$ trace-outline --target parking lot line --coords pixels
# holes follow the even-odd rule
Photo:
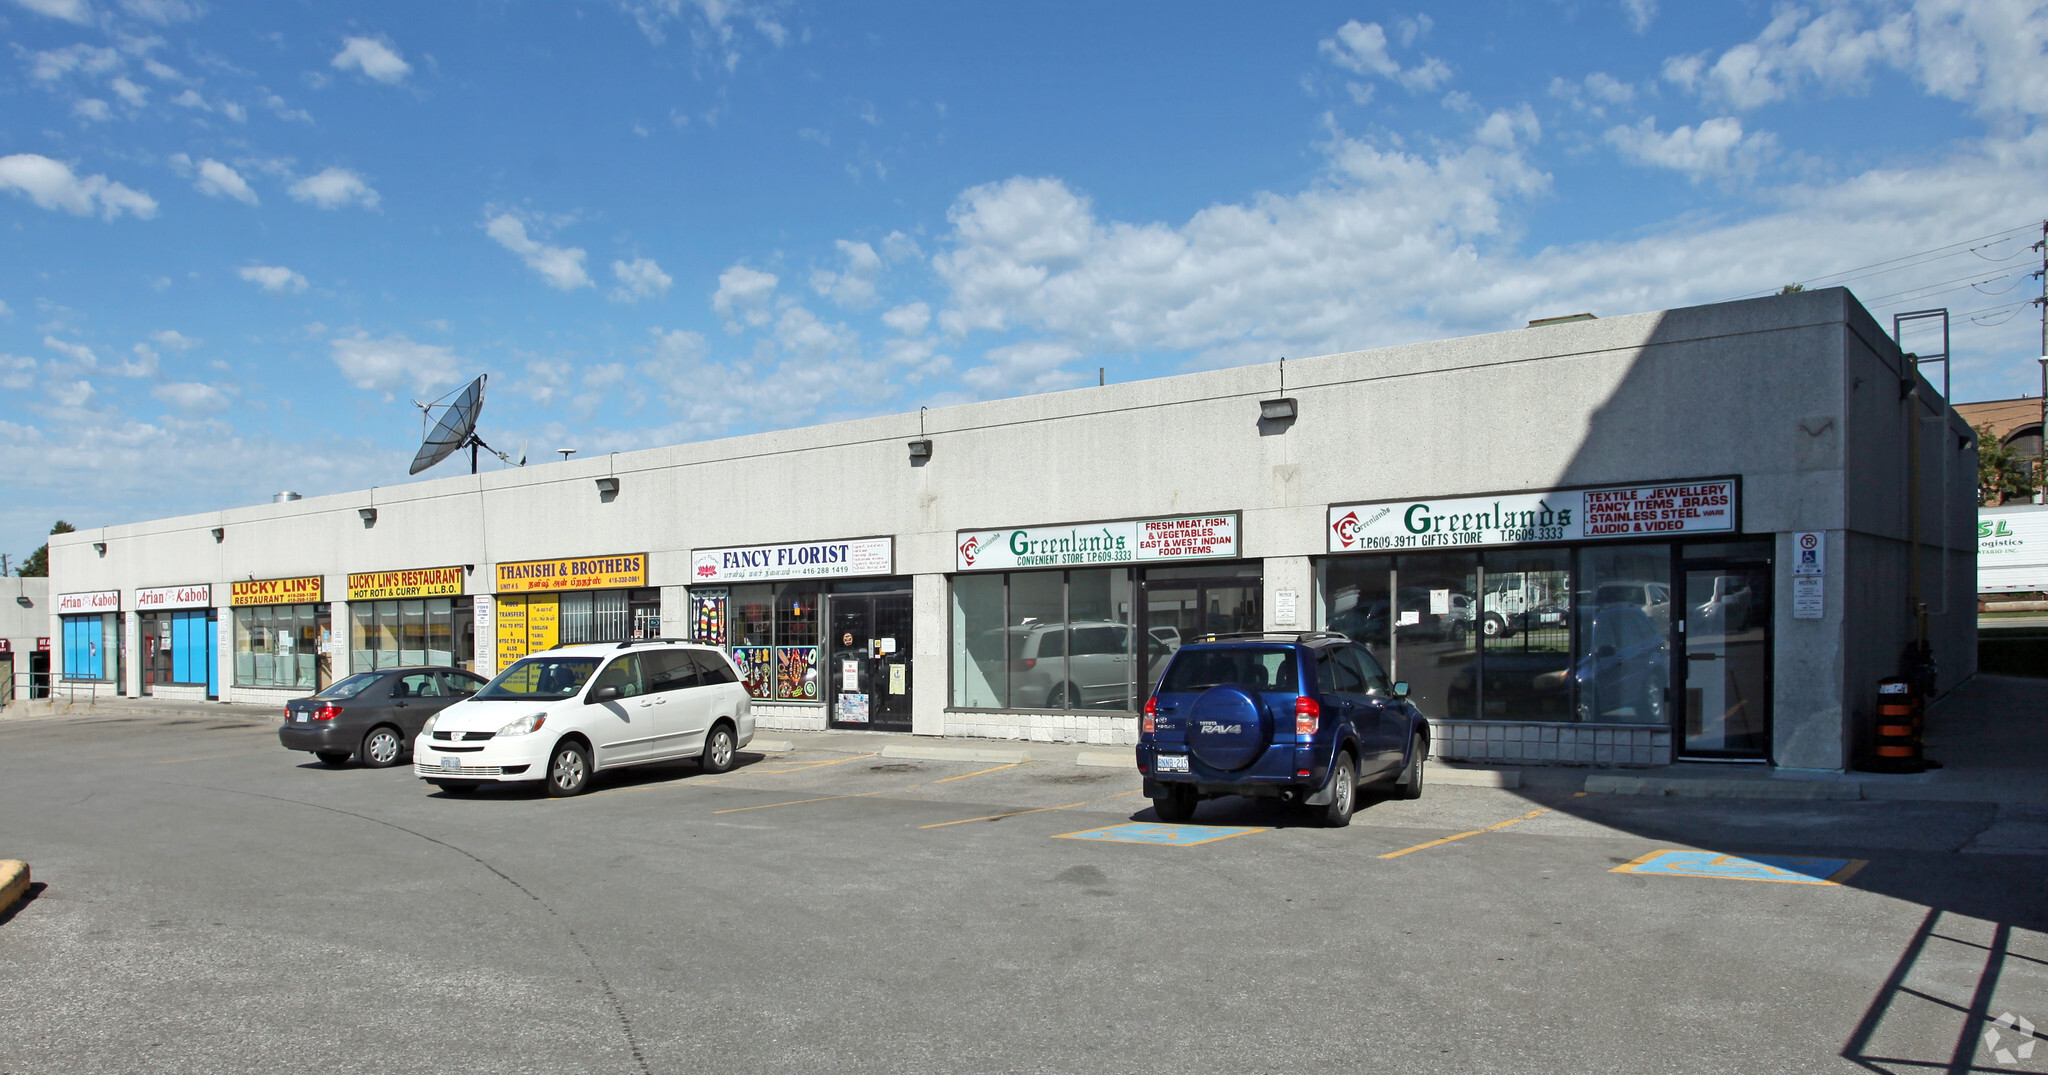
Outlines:
[[[933,781],[932,783],[944,783],[1003,770],[1023,764],[1023,762],[1014,762],[971,773],[962,774]]]
[[[819,797],[806,799],[713,811],[713,815],[718,815],[776,807],[871,796],[898,789],[892,788],[860,793]]]
[[[728,774],[712,780],[700,780],[695,783],[702,784],[723,783],[742,775],[776,775],[786,773],[799,772],[877,757],[879,753],[870,753],[861,755],[770,770],[765,770],[755,767],[733,770]]]
[[[181,758],[156,760],[148,763],[154,765],[170,764],[206,760],[254,756],[261,754],[275,754],[275,750],[263,750]]]
[[[1497,830],[1537,817],[1550,811],[1546,808],[1532,811],[1520,817],[1514,818],[1483,828],[1429,841],[1408,848],[1378,856],[1382,859],[1391,859],[1470,837]]]
[[[981,821],[991,821],[1037,813],[1063,810],[1135,794],[1141,789],[1133,790],[1099,798],[1058,806],[1023,810],[919,826],[920,829],[929,829]]]

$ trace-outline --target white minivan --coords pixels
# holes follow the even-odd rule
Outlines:
[[[519,659],[473,695],[430,718],[414,743],[415,773],[447,793],[466,794],[485,782],[545,781],[549,795],[566,796],[583,792],[597,770],[695,757],[707,773],[730,769],[737,750],[752,740],[755,728],[748,695],[729,656],[716,647],[665,639],[563,646]]]

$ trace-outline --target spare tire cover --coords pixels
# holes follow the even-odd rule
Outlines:
[[[1219,685],[1209,689],[1196,698],[1190,712],[1188,739],[1192,754],[1208,766],[1225,771],[1235,771],[1249,766],[1263,755],[1271,737],[1271,720],[1267,707],[1258,696],[1239,686]]]

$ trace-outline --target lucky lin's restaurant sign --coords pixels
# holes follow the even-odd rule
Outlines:
[[[893,538],[874,538],[866,539],[694,550],[692,554],[692,582],[705,584],[788,578],[887,575],[893,570]]]
[[[1656,537],[1686,534],[1734,532],[1738,482],[1733,479],[1711,481],[1514,494],[1488,497],[1336,505],[1329,508],[1328,549],[1333,552],[1503,545],[1523,543]]]
[[[1207,558],[1227,558],[1239,555],[1237,512],[1063,526],[1005,529],[992,531],[964,531],[956,533],[956,564],[959,571],[993,570]]]

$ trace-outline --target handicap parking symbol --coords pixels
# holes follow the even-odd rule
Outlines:
[[[1706,851],[1666,850],[1646,854],[1609,872],[1816,885],[1837,885],[1868,864],[1866,860],[1815,858],[1763,855],[1746,857]]]
[[[1180,846],[1193,846],[1266,830],[1255,827],[1233,827],[1180,824],[1133,823],[1061,835],[1054,837],[1109,842]]]

